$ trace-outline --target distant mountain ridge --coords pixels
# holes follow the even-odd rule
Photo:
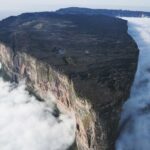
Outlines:
[[[96,9],[86,8],[74,7],[70,7],[68,8],[63,8],[56,11],[57,13],[66,14],[84,14],[93,15],[97,15],[101,14],[111,16],[129,17],[150,17],[150,12],[138,11],[122,10],[105,9]]]

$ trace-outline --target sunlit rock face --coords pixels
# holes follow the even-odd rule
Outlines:
[[[59,110],[60,111],[66,114],[73,114],[76,120],[76,140],[77,149],[82,150],[100,150],[113,149],[117,133],[118,122],[121,108],[123,101],[127,99],[134,76],[136,68],[138,53],[137,46],[131,37],[127,33],[127,23],[125,20],[99,15],[94,16],[80,15],[61,15],[57,13],[33,13],[29,14],[24,14],[17,17],[11,17],[0,22],[0,59],[3,65],[3,70],[12,80],[17,82],[26,77],[26,82],[28,90],[36,95],[40,99],[50,103],[51,95],[55,97],[56,101],[54,102]]]
[[[68,78],[51,68],[51,66],[27,54],[28,53],[17,52],[17,54],[14,58],[9,48],[1,44],[0,49],[2,64],[2,70],[7,73],[8,77],[17,82],[18,82],[25,78],[26,80],[27,88],[32,94],[36,95],[37,98],[42,101],[46,101],[49,105],[54,107],[64,114],[69,115],[71,119],[72,118],[75,118],[76,122],[74,122],[77,130],[72,133],[72,137],[76,133],[76,143],[80,150],[85,148],[88,149],[88,135],[89,139],[94,146],[95,142],[95,124],[96,118],[95,113],[92,108],[90,103],[89,103],[84,99],[78,98],[74,90],[73,85]],[[18,68],[18,72],[15,72],[16,68]],[[59,114],[52,113],[57,116]],[[89,135],[86,134],[89,132]],[[76,146],[72,148],[74,149]]]
[[[116,150],[149,150],[150,148],[150,141],[149,143],[150,135],[150,129],[149,131],[150,123],[150,93],[149,95],[150,87],[150,71],[149,73],[150,65],[150,28],[149,30],[150,22],[150,18],[124,18],[128,20],[129,30],[129,34],[134,38],[137,43],[140,50],[139,60],[138,65],[138,67],[134,82],[129,99],[128,100],[124,105],[123,107],[123,111],[121,117],[119,135],[116,145]]]

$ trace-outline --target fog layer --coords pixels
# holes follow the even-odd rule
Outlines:
[[[73,143],[75,135],[75,123],[74,119],[66,115],[61,114],[59,118],[56,118],[52,115],[53,109],[50,105],[49,107],[45,102],[40,102],[34,97],[30,95],[25,89],[25,84],[21,83],[18,85],[3,81],[3,80],[0,76],[0,150],[65,150]]]
[[[138,67],[137,71],[131,92],[130,98],[128,100],[124,105],[122,115],[121,114],[120,129],[118,139],[116,143],[116,150],[149,150],[150,148],[150,18],[124,18],[128,20],[129,33],[134,39],[138,45],[140,51],[139,58]]]

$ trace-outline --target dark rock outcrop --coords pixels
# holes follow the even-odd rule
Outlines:
[[[79,150],[105,150],[109,149],[112,150],[113,148],[117,133],[118,122],[122,104],[128,97],[136,69],[138,56],[138,49],[136,44],[133,40],[127,33],[127,23],[125,20],[109,17],[102,15],[95,15],[91,16],[82,14],[82,15],[61,14],[45,12],[46,13],[29,13],[14,17],[10,17],[0,22],[0,60],[3,64],[4,70],[13,80],[17,81],[25,77],[27,78],[27,85],[29,90],[39,97],[47,101],[49,100],[49,93],[53,93],[58,101],[56,103],[59,109],[70,113],[70,112],[74,113],[77,122],[76,143]]]

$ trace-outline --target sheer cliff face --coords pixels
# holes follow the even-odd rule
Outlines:
[[[65,113],[69,113],[74,115],[76,119],[76,141],[77,149],[82,150],[101,150],[112,149],[117,133],[117,129],[120,112],[123,101],[127,99],[136,69],[138,54],[137,46],[127,33],[127,22],[120,19],[108,17],[101,15],[92,16],[82,15],[60,15],[57,13],[37,13],[33,14],[24,14],[17,17],[11,17],[0,22],[0,60],[3,65],[3,69],[9,77],[16,81],[26,78],[27,82],[28,90],[35,94],[39,98],[49,102],[50,95],[54,95],[57,100],[51,103],[56,104],[59,110]]]
[[[77,97],[75,92],[74,90],[73,83],[65,76],[51,68],[51,66],[31,56],[26,53],[21,52],[18,52],[14,55],[13,51],[8,47],[2,44],[0,44],[0,59],[3,65],[3,69],[10,78],[16,81],[18,81],[24,78],[26,78],[27,82],[28,90],[34,94],[39,98],[53,104],[54,105],[56,104],[58,109],[63,113],[66,113],[75,116],[77,125],[76,136],[76,143],[79,149],[88,149],[90,143],[90,147],[95,147],[97,143],[96,144],[95,137],[95,124],[96,118],[95,113],[91,106],[92,105],[85,100],[87,99],[84,99]],[[57,99],[57,101],[50,101],[48,100],[52,99],[51,95],[54,95],[55,99]]]

